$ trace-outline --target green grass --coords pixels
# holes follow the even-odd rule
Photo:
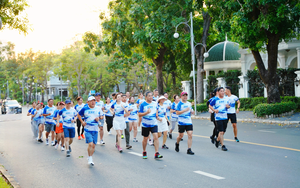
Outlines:
[[[1,174],[0,175],[0,187],[3,188],[11,188],[13,187],[8,184],[7,183],[4,178],[3,178]]]

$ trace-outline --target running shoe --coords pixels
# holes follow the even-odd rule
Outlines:
[[[172,139],[172,133],[169,133],[169,138]]]
[[[121,138],[122,139],[124,139],[124,135],[122,133]]]
[[[109,130],[108,135],[111,135],[111,131],[110,132]]]
[[[72,152],[71,146],[69,146],[69,151]]]
[[[118,146],[118,150],[121,154],[123,152],[122,148]]]
[[[70,157],[70,151],[68,151],[70,150],[66,151],[66,157]]]
[[[153,143],[151,139],[149,139],[148,144],[151,146],[153,146]]]
[[[147,152],[143,152],[143,159],[147,159]]]
[[[65,149],[63,145],[61,148],[61,151],[64,151]]]
[[[56,151],[58,149],[58,145],[60,144],[56,144],[55,147]]]
[[[215,138],[215,144],[216,148],[218,148],[220,144],[220,141],[217,141]]]
[[[239,140],[236,136],[235,138],[235,141],[238,142],[239,142]]]
[[[154,158],[156,159],[163,158],[163,156],[158,153],[160,152],[158,152],[156,153]]]
[[[104,145],[106,143],[102,140],[101,139],[100,144]]]
[[[162,149],[169,149],[169,147],[168,147],[164,144],[162,147]]]
[[[181,138],[181,141],[183,141],[183,138]]]
[[[55,146],[55,142],[53,140],[51,144],[53,146]]]
[[[94,166],[94,164],[92,158],[93,157],[89,157],[88,159],[88,163],[90,166]]]
[[[49,145],[48,139],[46,139],[46,145]]]
[[[81,134],[82,139],[86,139],[85,138],[84,134]]]
[[[214,144],[215,143],[215,139],[211,136],[210,135],[211,143]]]
[[[126,149],[129,149],[133,147],[130,145],[126,145]]]
[[[78,136],[78,140],[81,140],[81,138],[82,137]]]
[[[228,150],[224,144],[222,147],[223,152],[224,151],[227,151]]]
[[[194,153],[191,149],[190,147],[187,151],[187,154],[192,155],[194,155]]]
[[[175,151],[178,152],[179,152],[179,145],[176,141],[175,146]]]
[[[43,143],[43,140],[42,139],[38,139],[38,142]]]
[[[133,142],[137,142],[137,139],[135,138],[134,137]]]

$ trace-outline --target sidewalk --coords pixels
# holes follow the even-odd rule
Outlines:
[[[266,123],[270,123],[287,125],[294,124],[300,124],[300,113],[298,112],[294,113],[292,116],[288,116],[273,118],[263,119],[259,118],[255,118],[255,117],[252,111],[240,111],[237,115],[237,121],[239,122]],[[197,116],[192,116],[192,119],[205,119],[210,120],[210,113],[208,112],[204,112],[202,113],[198,113]]]

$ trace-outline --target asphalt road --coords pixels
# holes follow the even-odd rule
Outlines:
[[[154,148],[147,145],[148,156],[146,160],[141,158],[142,149],[140,132],[138,136],[139,143],[132,143],[133,149],[125,150],[125,140],[121,140],[124,151],[121,155],[114,146],[116,136],[105,133],[104,139],[106,143],[103,147],[97,144],[94,156],[95,167],[90,167],[87,163],[87,146],[84,140],[75,140],[72,146],[71,157],[67,158],[65,153],[44,144],[39,144],[33,139],[30,124],[30,119],[24,115],[0,115],[0,162],[23,188],[45,187],[137,187],[266,187],[299,187],[300,159],[300,128],[296,126],[282,126],[266,124],[240,123],[238,125],[240,143],[233,142],[232,126],[228,126],[225,144],[229,150],[225,152],[211,144],[209,137],[212,131],[212,123],[206,120],[193,120],[194,128],[194,133],[192,150],[196,153],[193,157],[186,154],[187,144],[187,136],[180,144],[180,153],[175,153],[174,148],[175,139],[167,139],[167,145],[171,148],[167,150],[159,149],[164,158],[160,160],[154,160]],[[173,137],[178,136],[175,132]]]

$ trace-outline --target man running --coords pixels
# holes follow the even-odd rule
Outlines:
[[[139,108],[139,117],[142,118],[142,133],[143,139],[142,143],[143,149],[143,159],[147,159],[147,154],[146,150],[147,142],[149,135],[150,131],[152,133],[154,141],[155,153],[154,159],[155,158],[156,159],[163,158],[163,156],[159,154],[158,149],[159,149],[158,130],[156,115],[157,113],[157,103],[153,101],[153,96],[152,92],[146,92],[145,97],[146,97],[146,101],[141,104]]]
[[[129,119],[128,119],[130,115],[130,111],[129,113],[130,109],[128,108],[129,106],[129,104],[127,102],[127,96],[123,94],[122,97],[122,101],[125,105],[124,104],[124,108],[126,108],[129,110],[127,111],[129,112],[124,114],[125,119],[126,127],[124,130],[125,132],[126,148],[127,149],[129,149],[133,147],[130,144],[130,131],[131,129],[129,123]]]
[[[191,150],[192,142],[193,127],[191,117],[191,113],[194,114],[191,103],[187,101],[187,92],[182,92],[181,95],[181,100],[178,104],[177,106],[176,113],[178,116],[178,130],[179,134],[177,138],[177,142],[175,144],[175,151],[178,152],[179,152],[179,143],[183,137],[184,136],[184,132],[186,131],[188,136],[188,145],[187,154],[192,155],[194,155],[194,152]]]
[[[157,89],[156,88],[153,92],[153,101],[157,102],[158,98],[159,98],[159,94]]]
[[[213,122],[214,126],[212,137],[211,135],[210,137],[212,144],[214,144],[217,136],[218,136],[218,129],[215,119],[215,114],[210,108],[211,118],[211,122]],[[214,100],[215,97],[218,97],[218,88],[215,88],[213,92],[211,93],[211,97],[207,102],[207,104],[206,104],[209,109],[209,105],[212,100]]]
[[[84,107],[80,110],[78,114],[78,118],[81,122],[84,127],[85,131],[86,142],[88,145],[88,150],[87,148],[88,154],[88,164],[92,166],[94,166],[94,162],[93,161],[92,156],[95,150],[95,147],[97,143],[98,135],[99,128],[98,127],[99,120],[103,118],[103,114],[102,110],[97,107],[95,107],[96,101],[95,97],[91,96],[88,99],[88,106]],[[85,117],[85,121],[82,120],[82,117]]]
[[[48,105],[44,108],[43,112],[43,116],[46,118],[45,121],[46,139],[46,145],[48,145],[49,144],[48,137],[51,131],[51,138],[52,142],[51,145],[54,146],[57,144],[54,142],[55,136],[55,122],[53,118],[54,117],[54,113],[56,109],[57,108],[53,106],[53,99],[48,99]]]
[[[76,110],[73,108],[71,108],[71,100],[66,100],[65,103],[66,107],[59,111],[59,115],[57,117],[57,123],[59,123],[59,119],[62,118],[63,122],[63,128],[65,141],[66,155],[68,157],[70,157],[71,149],[71,145],[75,136],[75,125],[77,114]],[[59,124],[56,126],[59,127]]]
[[[218,148],[220,143],[221,143],[223,152],[228,150],[224,144],[224,135],[226,131],[227,127],[228,120],[227,113],[227,109],[230,108],[228,100],[224,96],[224,89],[223,87],[219,87],[218,89],[219,95],[218,93],[219,96],[214,98],[210,103],[209,107],[215,114],[215,120],[217,124],[219,133],[218,137],[215,142],[215,146]]]
[[[126,92],[126,103],[129,104],[130,94],[130,92]]]
[[[104,104],[102,100],[101,102],[101,95],[100,93],[96,93],[95,95],[96,103],[96,107],[100,108],[101,111],[105,110],[104,109]],[[104,145],[106,143],[103,140],[104,130],[103,132],[104,121],[104,117],[102,120],[101,118],[99,122],[100,134],[100,144]]]
[[[27,115],[27,116],[31,116],[31,127],[33,134],[34,139],[38,140],[38,131],[36,123],[33,121],[33,116],[32,118],[31,113],[35,110],[36,106],[36,104],[34,101],[32,104],[32,108],[29,109]]]
[[[240,103],[240,102],[239,98],[231,93],[232,89],[232,88],[228,86],[226,87],[225,88],[225,93],[229,102],[230,108],[227,110],[228,120],[230,120],[232,124],[233,128],[234,136],[234,140],[235,138],[236,142],[239,142],[239,139],[237,137],[237,119],[236,114],[239,113]],[[238,104],[237,109],[236,111],[235,106],[236,102]]]

